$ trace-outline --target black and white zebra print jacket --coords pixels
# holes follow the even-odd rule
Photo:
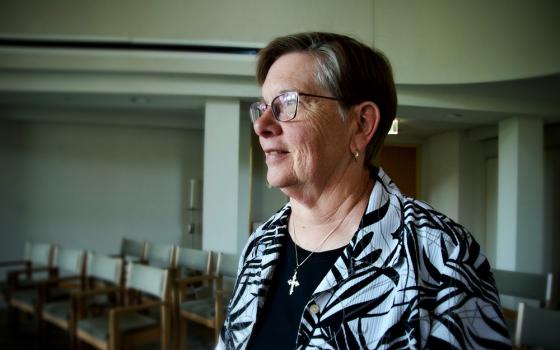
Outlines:
[[[303,311],[295,348],[300,349],[488,349],[511,348],[508,332],[501,313],[500,303],[488,262],[480,252],[478,245],[467,230],[422,202],[403,196],[387,175],[379,169],[375,178],[376,182],[359,229],[334,265],[320,283]],[[286,234],[290,208],[289,203],[252,234],[241,256],[237,279],[217,348],[222,349],[244,349],[250,339],[253,327],[265,300],[267,289],[279,256],[279,239]]]

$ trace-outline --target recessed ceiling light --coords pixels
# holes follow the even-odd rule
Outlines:
[[[130,103],[141,104],[146,104],[150,102],[150,99],[147,97],[142,97],[134,96],[130,97]]]
[[[393,121],[389,131],[388,134],[393,135],[397,135],[399,132],[399,121],[396,117]]]
[[[446,115],[449,118],[458,119],[456,118],[461,118],[463,115],[459,113],[455,112],[451,112]]]

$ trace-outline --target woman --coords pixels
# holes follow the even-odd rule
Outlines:
[[[377,348],[511,348],[488,262],[479,252],[478,245],[464,228],[425,204],[404,196],[381,169],[370,166],[377,154],[395,116],[396,96],[390,65],[382,54],[348,37],[325,33],[303,33],[275,39],[258,54],[257,78],[262,87],[263,102],[253,104],[250,111],[256,133],[266,157],[268,183],[281,189],[290,199],[289,203],[252,234],[241,256],[238,277],[218,347],[232,349]]]

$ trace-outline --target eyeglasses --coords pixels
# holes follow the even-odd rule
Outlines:
[[[250,107],[250,116],[253,123],[264,114],[266,110],[270,107],[273,115],[277,121],[284,122],[294,119],[297,113],[300,96],[304,96],[328,99],[333,100],[338,100],[337,98],[310,94],[294,91],[288,91],[276,96],[272,101],[270,105],[268,105],[263,102],[254,102]]]

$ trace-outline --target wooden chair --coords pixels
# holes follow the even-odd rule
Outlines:
[[[149,242],[147,242],[145,258],[142,262],[150,266],[169,270],[169,280],[172,281],[174,277],[175,255],[175,245],[170,244],[168,245],[156,244]],[[142,298],[142,294],[131,290],[128,293],[127,297],[131,300],[139,298]],[[140,299],[134,302],[142,302],[146,300],[144,297],[144,300]]]
[[[554,298],[555,292],[555,279],[553,273],[543,274],[527,273],[523,272],[494,269],[493,274],[497,289],[501,296],[509,296],[521,299],[527,301],[532,300],[536,302],[539,306],[547,308],[553,308],[556,302]],[[517,316],[517,307],[507,306],[502,305],[503,312],[510,334],[514,335]]]
[[[170,269],[174,267],[175,261],[175,245],[163,245],[151,243],[147,243],[146,254],[145,260],[148,265],[161,268]]]
[[[215,339],[217,340],[224,321],[225,312],[231,292],[231,288],[224,288],[224,280],[229,287],[233,286],[236,277],[238,262],[238,257],[234,255],[218,253],[216,265],[216,273],[211,278],[214,282],[214,289],[212,295],[206,298],[199,298],[194,300],[182,301],[179,306],[180,329],[180,339],[179,344],[181,349],[186,346],[187,328],[187,322],[190,321],[201,324],[213,330]],[[198,280],[195,276],[188,282],[193,283],[197,283],[206,278],[202,276]],[[188,283],[183,281],[182,283]]]
[[[15,327],[18,322],[18,311],[32,315],[36,315],[40,327],[42,309],[45,302],[69,297],[69,290],[59,285],[64,281],[78,280],[79,282],[83,275],[84,252],[79,250],[69,249],[54,249],[54,266],[50,268],[46,278],[42,280],[37,280],[35,285],[18,288],[11,288],[10,297],[8,304],[11,310],[12,318]],[[55,285],[59,286],[56,288],[47,288]]]
[[[118,257],[122,258],[126,262],[144,262],[146,258],[147,242],[145,241],[138,241],[130,239],[123,238],[121,244],[120,252],[113,257]]]
[[[535,307],[522,303],[519,304],[514,343],[515,347],[520,349],[530,347],[528,348],[556,349],[560,348],[560,311],[556,310],[552,310]]]
[[[205,295],[201,290],[205,290],[210,291],[212,287],[212,253],[209,251],[187,248],[177,248],[175,258],[175,285],[179,288],[173,288],[174,296],[179,300],[191,299],[195,297]],[[210,295],[209,291],[206,296]]]
[[[31,287],[37,284],[32,280],[38,276],[43,277],[49,273],[52,266],[54,247],[52,244],[37,243],[31,243],[27,242],[25,247],[23,260],[5,261],[0,262],[0,268],[5,268],[10,269],[6,272],[7,277],[5,281],[0,282],[0,297],[7,302],[10,300],[10,291]]]
[[[161,269],[137,263],[128,263],[127,272],[126,290],[132,289],[152,296],[157,299],[143,304],[120,306],[109,310],[107,314],[96,317],[89,317],[78,314],[76,325],[76,334],[77,338],[99,349],[127,349],[149,341],[161,340],[162,349],[169,350],[169,334],[170,326],[169,303],[169,291],[168,270]],[[160,310],[160,317],[159,321],[141,312],[156,308]],[[78,309],[82,309],[81,305],[87,297],[79,300]]]
[[[76,315],[78,310],[77,305],[77,300],[84,295],[95,295],[97,290],[104,292],[111,288],[120,288],[122,285],[122,269],[123,263],[121,258],[112,258],[105,256],[91,253],[87,255],[84,271],[84,277],[82,280],[80,291],[72,295],[72,299],[57,301],[46,302],[43,307],[41,317],[44,325],[43,334],[45,334],[46,329],[49,325],[53,325],[69,332],[71,339],[71,344],[74,345],[75,325]],[[98,309],[102,308],[98,299],[96,304],[93,303],[89,305]]]
[[[172,329],[174,344],[179,344],[180,340],[179,327],[180,322],[179,313],[179,306],[182,302],[206,295],[207,296],[211,295],[212,283],[213,283],[212,274],[212,252],[195,249],[177,247],[175,255],[174,281],[172,290],[173,312],[173,329]]]

